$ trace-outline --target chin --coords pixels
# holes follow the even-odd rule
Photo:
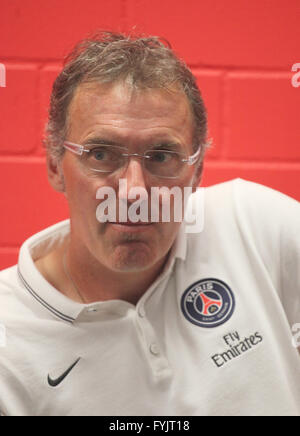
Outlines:
[[[155,257],[153,252],[145,244],[139,243],[132,243],[125,246],[118,246],[115,250],[111,259],[111,268],[116,271],[121,272],[141,272],[150,268],[155,264]]]

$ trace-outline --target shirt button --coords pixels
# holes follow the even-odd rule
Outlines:
[[[151,354],[154,354],[152,355],[158,356],[160,353],[158,345],[156,343],[152,343],[150,346],[150,350]]]
[[[93,307],[89,307],[91,308],[87,308],[87,311],[88,313],[97,312],[97,308]]]

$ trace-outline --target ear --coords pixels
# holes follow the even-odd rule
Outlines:
[[[65,191],[65,185],[63,172],[62,165],[62,159],[58,159],[53,157],[48,154],[47,157],[47,167],[48,179],[50,184],[56,191],[64,193]]]

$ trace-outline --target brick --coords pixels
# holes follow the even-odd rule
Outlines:
[[[18,260],[18,256],[19,250],[18,248],[0,248],[0,271],[16,264],[17,264]]]
[[[0,88],[0,155],[7,154],[25,154],[34,150],[37,143],[37,80],[38,78],[37,67],[33,65],[4,63],[6,70],[6,88]]]
[[[292,64],[299,61],[300,23],[300,7],[299,0],[254,0],[250,2],[246,0],[212,0],[208,1],[190,0],[188,2],[168,0],[151,0],[128,0],[128,27],[137,25],[137,30],[167,38],[178,52],[183,56],[188,63],[194,65],[224,66],[281,67],[290,69]]]
[[[207,154],[207,158],[216,158],[220,153],[221,144],[222,138],[221,139],[222,109],[222,72],[218,71],[194,70],[193,72],[197,79],[197,82],[207,109],[208,119],[208,138],[213,140],[211,148]]]
[[[12,160],[8,159],[0,161],[1,209],[6,212],[1,214],[0,221],[0,246],[19,246],[26,238],[48,226],[64,219],[68,217],[67,205],[64,196],[54,191],[48,182],[46,172],[46,166],[42,159],[18,159]]]
[[[300,88],[294,88],[291,83],[291,73],[229,73],[227,81],[227,90],[225,99],[226,123],[224,146],[225,150],[224,155],[228,158],[256,159],[261,160],[300,160],[299,133]]]
[[[300,178],[300,164],[287,164],[265,163],[230,162],[218,161],[220,162],[207,161],[204,167],[204,172],[201,186],[209,186],[237,178],[241,178],[268,186],[296,199],[296,200],[300,201],[300,186],[297,182]]]
[[[10,0],[1,5],[0,26],[0,57],[28,58],[33,59],[60,59],[66,55],[76,42],[99,28],[106,30],[118,29],[122,26],[123,18],[122,0],[91,0],[87,2],[83,0],[55,0],[39,2],[35,0]]]

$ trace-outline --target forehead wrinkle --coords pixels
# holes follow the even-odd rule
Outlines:
[[[129,134],[133,135],[138,132],[150,132],[151,136],[167,137],[170,136],[182,136],[183,130],[190,121],[188,109],[184,112],[180,118],[180,122],[168,124],[168,120],[163,119],[160,115],[151,113],[151,116],[139,117],[137,118],[133,115],[125,113],[120,118],[120,114],[111,113],[101,114],[101,119],[99,120],[96,113],[94,114],[95,118],[95,122],[92,115],[89,119],[91,126],[91,134],[99,135],[103,134],[115,136],[127,136],[127,129]],[[128,125],[129,121],[133,125]]]
[[[130,108],[133,113],[133,116],[140,115],[140,111],[137,109],[135,110],[136,106],[134,104],[138,99],[143,98],[151,97],[151,105],[155,107],[156,110],[160,109],[169,115],[169,107],[167,108],[162,105],[160,100],[156,105],[155,103],[164,93],[165,95],[164,103],[170,101],[170,97],[178,97],[182,96],[181,103],[186,102],[185,107],[186,119],[191,111],[188,100],[183,92],[179,88],[174,85],[172,91],[171,89],[157,88],[136,89],[121,82],[121,83],[110,84],[90,83],[83,83],[75,90],[74,95],[69,107],[71,112],[78,99],[92,99],[93,106],[101,108],[102,100],[111,96],[112,92],[116,98],[120,98],[122,101],[122,106],[126,106],[126,108]],[[170,103],[173,109],[174,101]],[[90,106],[91,102],[86,103]],[[129,119],[131,115],[127,115]]]
[[[70,128],[74,113],[76,110],[77,124],[86,124],[89,131],[89,123],[93,133],[98,134],[98,127],[110,127],[114,130],[132,129],[134,126],[134,131],[150,131],[153,129],[165,129],[170,132],[158,132],[158,135],[162,135],[169,134],[182,137],[181,132],[185,130],[188,124],[193,128],[193,119],[189,103],[184,95],[178,91],[172,93],[170,102],[170,94],[163,90],[154,90],[164,92],[167,98],[162,98],[162,92],[149,92],[153,90],[134,91],[122,86],[108,86],[102,87],[89,84],[89,86],[82,85],[78,88],[70,105],[69,118],[69,124]],[[177,118],[170,118],[170,112],[174,107],[174,96],[176,101],[177,96],[184,96],[184,99],[180,98],[177,108]],[[112,107],[110,111],[105,112],[105,100],[112,101]],[[96,107],[93,112],[80,109],[85,105],[89,108]],[[118,112],[118,98],[120,98],[122,105],[124,109]],[[147,110],[146,102],[143,108],[143,97],[148,100],[149,110]],[[125,125],[127,122],[131,122],[132,126]],[[99,91],[104,91],[104,94],[99,95]],[[133,105],[136,101],[137,105]],[[104,113],[102,110],[104,106]]]

